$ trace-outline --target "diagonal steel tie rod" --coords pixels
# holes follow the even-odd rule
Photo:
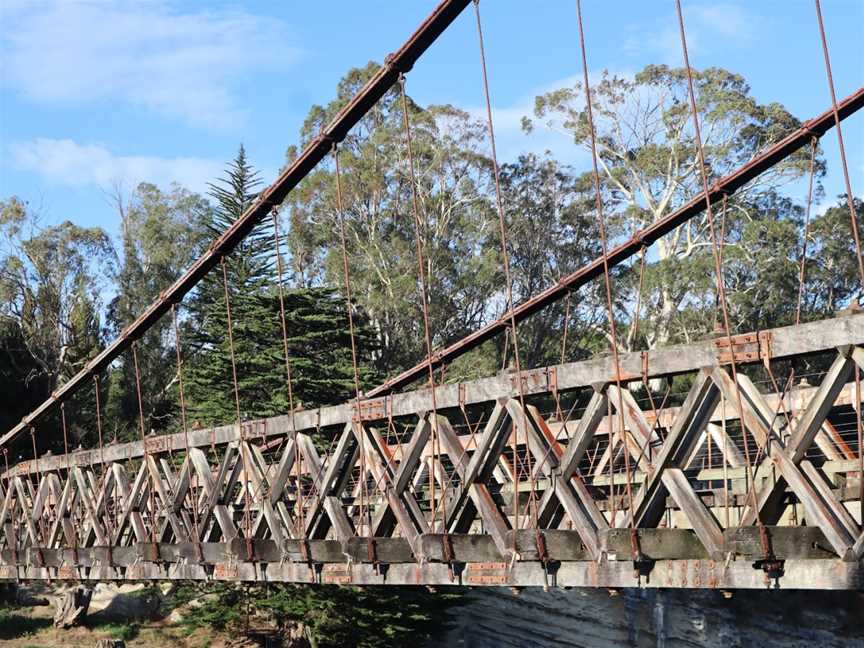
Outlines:
[[[393,392],[421,378],[431,361],[433,369],[450,362],[511,327],[514,317],[516,322],[523,320],[550,304],[564,297],[568,292],[578,288],[603,274],[604,260],[602,256],[561,279],[554,285],[505,313],[500,318],[445,348],[434,353],[432,357],[407,370],[367,393],[367,397],[377,397]],[[798,129],[735,171],[718,180],[708,191],[708,199],[712,204],[735,191],[768,169],[810,143],[813,137],[820,137],[835,124],[834,107],[806,122]],[[636,233],[632,237],[608,252],[608,264],[610,268],[620,264],[634,255],[644,246],[649,245],[702,212],[707,204],[705,193],[701,193],[677,210]],[[838,106],[837,119],[842,120],[864,107],[864,86],[842,101]]]

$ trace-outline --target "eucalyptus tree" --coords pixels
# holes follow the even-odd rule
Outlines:
[[[118,335],[130,324],[168,287],[178,278],[200,252],[206,237],[204,225],[210,206],[202,197],[175,184],[166,190],[149,183],[140,183],[127,198],[119,188],[113,196],[120,228],[119,267],[114,277],[116,292],[108,307],[108,319],[113,335]],[[177,411],[177,377],[174,340],[171,317],[165,316],[155,323],[137,343],[138,375],[136,379],[133,357],[127,351],[111,369],[106,402],[110,433],[118,433],[119,437],[138,436],[139,410],[137,381],[141,383],[141,402],[147,434],[152,430],[165,430],[174,422]]]
[[[68,220],[51,226],[40,226],[38,215],[19,199],[13,197],[0,203],[0,236],[3,244],[0,250],[0,315],[14,344],[7,346],[9,365],[27,369],[19,378],[26,388],[29,406],[35,406],[81,369],[102,348],[103,336],[101,316],[104,295],[108,287],[104,278],[110,275],[116,261],[110,238],[100,227],[79,227]],[[91,407],[76,399],[69,409],[68,421],[71,441],[76,441],[90,429]],[[52,434],[39,436],[57,443],[60,437],[56,417],[42,423]]]
[[[630,79],[604,72],[592,89],[599,168],[607,199],[607,217],[618,229],[619,238],[652,224],[698,194],[703,188],[688,95],[686,70],[651,64]],[[713,326],[716,301],[711,257],[713,242],[706,216],[688,222],[658,241],[648,255],[644,277],[640,283],[640,263],[635,264],[628,283],[617,281],[616,290],[622,297],[618,317],[633,323],[637,288],[642,282],[640,340],[634,339],[635,325],[622,340],[622,345],[652,347],[706,333]],[[719,68],[694,71],[695,92],[709,185],[802,124],[779,103],[761,104],[753,97],[744,77]],[[742,189],[725,204],[714,205],[715,234],[719,247],[722,232],[727,237],[727,248],[742,245],[754,232],[750,222],[786,217],[778,211],[783,189],[805,176],[809,163],[808,150],[802,150],[773,167]],[[591,147],[583,86],[580,82],[536,97],[533,117],[524,117],[523,128],[529,132],[539,124],[567,135],[581,148]],[[817,176],[824,172],[824,162],[817,156],[815,163]]]
[[[420,106],[409,97],[408,105],[421,226],[418,233],[412,210],[412,179],[408,170],[401,98],[397,85],[366,115],[339,146],[343,209],[347,235],[347,251],[354,298],[367,314],[378,338],[377,368],[387,373],[417,362],[425,353],[415,237],[420,236],[429,286],[429,313],[435,345],[447,343],[477,328],[495,314],[496,294],[502,284],[499,259],[488,238],[494,231],[489,197],[490,169],[485,153],[483,123],[451,106]],[[286,210],[290,229],[290,254],[293,282],[307,286],[323,284],[342,287],[344,283],[339,232],[335,171],[332,161],[312,173],[289,197]],[[301,146],[317,136],[323,125],[348,102],[358,88],[379,68],[372,62],[364,68],[351,70],[338,84],[336,99],[325,106],[313,106],[300,133]],[[288,151],[289,161],[296,152],[293,148]]]

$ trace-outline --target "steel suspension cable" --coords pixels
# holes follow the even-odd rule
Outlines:
[[[198,485],[197,475],[190,452],[187,411],[183,375],[183,362],[180,332],[175,305],[172,304],[171,311],[172,321],[175,340],[175,349],[181,419],[186,455],[186,460],[190,474],[190,500],[192,508],[193,525],[195,534],[195,543],[200,558],[200,531],[198,519],[198,501],[196,495],[196,489]]]
[[[499,165],[497,159],[497,151],[492,112],[479,0],[474,0],[474,5],[479,46],[487,122],[491,151],[494,179],[496,205],[501,243],[503,270],[505,275],[508,316],[510,323],[509,327],[512,339],[523,430],[525,435],[525,448],[532,495],[535,491],[533,472],[531,468],[531,455],[528,434],[527,413],[525,403],[525,392],[522,375],[517,323],[514,312],[513,291],[508,249],[507,228],[501,190]],[[515,428],[513,434],[513,489],[514,529],[519,530],[519,500],[518,439]],[[516,548],[516,534],[513,533],[514,553]],[[534,507],[534,522],[537,527],[536,507]]]
[[[640,252],[640,267],[637,291],[637,300],[635,308],[635,314],[632,334],[628,336],[631,340],[631,344],[635,345],[637,341],[642,308],[642,301],[646,263],[646,250],[644,246]]]
[[[139,430],[143,451],[143,457],[145,474],[150,482],[149,494],[150,498],[150,510],[151,538],[154,546],[157,542],[155,495],[155,476],[150,474],[150,452],[147,446],[144,419],[142,392],[140,371],[138,355],[138,343],[136,339],[131,346],[135,378],[139,425]]]
[[[727,343],[730,350],[730,362],[736,398],[736,404],[739,411],[749,484],[755,486],[741,392],[738,380],[737,367],[733,352],[731,328],[725,292],[725,284],[722,272],[721,260],[714,223],[712,207],[698,112],[696,101],[692,70],[689,59],[681,0],[675,0],[683,55],[687,76],[689,100],[694,129],[694,134],[701,179],[705,202],[705,210],[711,236],[719,303],[720,303]],[[770,551],[767,535],[762,522],[754,486],[751,490],[756,523],[760,530],[763,550],[767,558]]]
[[[429,311],[429,287],[424,254],[424,234],[428,235],[428,223],[421,221],[413,149],[411,128],[408,107],[405,76],[401,73],[399,80],[403,117],[403,124],[405,139],[405,150],[410,179],[413,217],[415,225],[415,240],[423,315],[424,335],[428,372],[428,379],[432,404],[432,439],[433,461],[443,469],[440,458],[440,442],[438,430],[436,384],[432,360],[433,350]],[[441,501],[444,526],[443,533],[447,534],[446,479],[442,485]],[[432,518],[432,529],[436,528],[435,520],[438,506],[433,503]]]
[[[234,338],[233,333],[233,319],[228,284],[227,264],[223,255],[220,260],[222,274],[229,348],[232,372],[233,388],[235,399],[236,417],[240,442],[240,455],[244,477],[243,491],[244,495],[244,515],[245,539],[248,559],[252,560],[251,513],[251,505],[249,487],[250,476],[247,447],[243,422],[242,420]]]
[[[860,524],[864,525],[864,443],[864,426],[862,426],[861,405],[862,396],[860,368],[856,363],[854,367],[856,407],[855,405],[856,417],[856,429],[858,449],[859,489],[859,496],[860,512],[859,520]]]
[[[846,199],[850,217],[850,225],[856,249],[858,270],[862,288],[864,288],[864,263],[854,202],[843,137],[839,112],[839,105],[836,95],[830,59],[829,49],[824,24],[820,0],[815,0],[817,20],[821,39],[826,75],[831,97],[839,150],[846,192]]]
[[[14,519],[10,525],[11,535],[11,543],[10,541],[13,561],[17,564],[18,560],[19,540],[17,530],[19,519]],[[7,480],[7,488],[13,489],[12,478],[9,474],[8,448],[2,447],[0,451],[2,451],[5,467],[4,474]],[[23,512],[25,505],[22,501],[21,506]]]
[[[632,346],[637,343],[643,293],[646,264],[646,248],[643,247],[640,254],[640,267],[633,330],[633,334],[628,336]],[[649,360],[648,351],[642,351],[642,383],[649,401],[653,416],[652,433],[656,433],[661,440],[659,416],[654,397],[650,384],[648,364]],[[647,455],[649,464],[652,460],[651,445],[651,436],[649,435],[640,454],[640,461],[642,455]]]
[[[96,421],[100,458],[100,463],[102,467],[101,474],[101,481],[105,487],[107,485],[106,477],[108,469],[105,462],[101,407],[101,403],[99,387],[99,378],[97,374],[93,376],[96,413]],[[111,516],[108,507],[108,500],[104,499],[103,504],[105,508],[105,517],[109,540],[109,552],[110,548],[111,538],[113,534]],[[105,489],[107,499],[107,486]],[[34,440],[34,452],[35,450],[35,438]]]
[[[728,196],[727,192],[722,194],[722,206],[720,218],[720,230],[718,255],[720,267],[724,268],[727,239],[727,218]],[[720,315],[719,300],[719,296],[715,300],[715,306],[713,316],[712,330],[716,332]]]
[[[356,416],[359,430],[360,460],[360,505],[358,509],[358,520],[362,522],[364,506],[366,499],[366,461],[365,438],[366,434],[362,424],[361,409],[361,395],[356,335],[352,304],[351,280],[347,246],[342,185],[338,146],[334,142],[332,150],[335,165],[336,195],[340,241],[342,260],[346,307],[349,325],[354,383],[356,398]],[[367,528],[371,528],[371,516],[367,508]]]
[[[565,304],[564,323],[562,340],[560,364],[564,364],[566,357],[566,349],[570,316],[571,298],[571,293],[568,291],[565,298]]]
[[[839,109],[835,88],[826,33],[825,29],[820,0],[815,0],[815,5],[827,80],[831,97],[841,163],[846,193],[846,200],[850,218],[850,225],[855,245],[861,288],[864,289],[864,264],[854,201],[840,120]],[[864,448],[862,448],[862,430],[864,426],[862,422],[859,368],[856,363],[855,371],[856,383],[856,424],[858,432],[858,452],[861,471],[859,472],[860,494],[859,492],[862,511],[861,520],[864,525]]]
[[[804,289],[808,242],[810,221],[813,198],[813,193],[815,169],[815,158],[818,145],[818,139],[814,136],[811,142],[811,148],[809,166],[809,174],[807,199],[803,232],[802,248],[799,269],[799,275],[798,279],[799,283],[797,299],[795,322],[796,326],[800,324]]]
[[[66,413],[66,404],[65,402],[60,405],[61,422],[64,444],[64,456],[66,463],[67,477],[67,481],[74,483],[73,475],[72,475],[68,441],[68,435]],[[73,554],[75,558],[74,562],[77,562],[78,536],[77,526],[74,522],[74,515],[73,518],[72,530],[73,538]]]
[[[618,397],[619,432],[622,436],[626,478],[625,487],[627,496],[631,529],[635,527],[635,512],[633,506],[630,461],[630,449],[627,442],[629,431],[625,425],[623,396],[620,363],[610,274],[608,260],[608,249],[600,181],[594,117],[588,73],[587,54],[585,43],[581,0],[577,0],[577,20],[578,24],[584,87],[592,157],[592,177],[595,195],[595,206],[602,249],[604,283],[606,296],[606,303],[610,329],[611,346],[615,371],[615,381]],[[633,549],[634,557],[638,550],[634,545]],[[646,440],[646,444],[650,444],[650,436]],[[610,459],[614,462],[614,456],[610,454]]]
[[[66,418],[65,407],[65,403],[61,403],[60,412],[61,410],[61,425],[64,447],[64,457],[66,464],[67,478],[71,477],[70,469],[71,467],[69,453],[68,435]]]
[[[37,481],[37,491],[43,487],[42,483],[43,475],[40,469],[40,463],[37,451],[35,436],[35,429],[32,425],[30,431],[32,447],[34,459],[34,463]],[[43,509],[39,517],[39,528],[42,538],[42,543],[46,542],[47,536],[45,522],[45,512],[48,507],[43,505]],[[37,545],[36,549],[39,562],[44,565],[44,556],[41,546]],[[33,543],[37,544],[37,539],[33,538]]]
[[[299,446],[295,415],[293,381],[288,339],[288,330],[285,305],[283,278],[283,266],[279,228],[279,210],[274,207],[271,211],[274,229],[274,241],[276,258],[281,329],[282,333],[288,401],[293,435],[296,471],[297,489],[297,527],[305,539],[305,531],[302,486],[302,454]]]

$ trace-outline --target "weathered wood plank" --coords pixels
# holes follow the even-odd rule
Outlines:
[[[781,358],[824,351],[837,347],[864,343],[864,313],[770,330],[772,358]],[[656,377],[693,371],[705,366],[717,366],[717,350],[713,339],[647,351],[649,376]],[[509,373],[459,384],[436,386],[436,400],[439,410],[491,401],[517,394]],[[302,411],[270,418],[264,421],[263,436],[276,436],[288,434],[294,430],[310,430],[349,423],[354,413],[354,403]],[[558,365],[547,370],[554,369],[558,391],[588,387],[593,384],[612,381],[615,370],[610,356],[580,362]],[[387,397],[387,410],[395,417],[411,415],[431,409],[431,393],[428,388]],[[240,433],[235,424],[188,431],[188,443],[192,447],[219,445],[240,439]],[[107,463],[142,456],[145,452],[141,441],[125,444],[107,445],[101,454]],[[620,354],[621,374],[641,378],[644,359],[643,352]],[[167,450],[182,450],[186,447],[187,435],[178,433],[161,437],[160,444]],[[39,459],[41,470],[56,470],[66,466],[63,456],[46,456]],[[10,475],[35,472],[35,461],[10,468]],[[548,392],[548,386],[526,379],[527,394]],[[89,453],[88,462],[100,461],[100,453]]]

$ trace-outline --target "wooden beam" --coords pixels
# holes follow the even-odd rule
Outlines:
[[[840,346],[864,344],[864,313],[793,326],[771,329],[771,357],[777,359],[823,352]],[[548,382],[535,380],[554,372],[558,391],[574,390],[613,380],[615,368],[609,356],[523,372],[526,395],[550,393]],[[460,383],[436,386],[438,411],[488,402],[517,395],[518,391],[514,386],[515,374],[506,374]],[[718,366],[717,349],[713,339],[644,352],[649,360],[650,377],[659,377],[695,371],[703,367]],[[293,433],[292,420],[299,431],[313,431],[327,426],[344,425],[352,420],[356,403],[341,404],[263,419],[260,436],[267,437]],[[387,410],[395,417],[412,416],[431,410],[431,393],[428,388],[389,396],[379,399],[381,420],[385,420]],[[99,463],[103,455],[106,463],[142,456],[145,448],[140,440],[124,444],[109,444],[100,452],[88,450],[71,453],[70,460],[78,465]],[[236,423],[207,429],[189,430],[188,442],[191,447],[207,447],[239,440],[240,436]],[[643,362],[643,352],[620,354],[621,373],[641,381]],[[186,438],[182,432],[148,439],[148,443],[157,444],[161,452],[186,450]],[[66,457],[45,455],[39,459],[40,470],[47,471],[66,468]],[[36,461],[20,462],[3,474],[3,478],[36,471]]]

